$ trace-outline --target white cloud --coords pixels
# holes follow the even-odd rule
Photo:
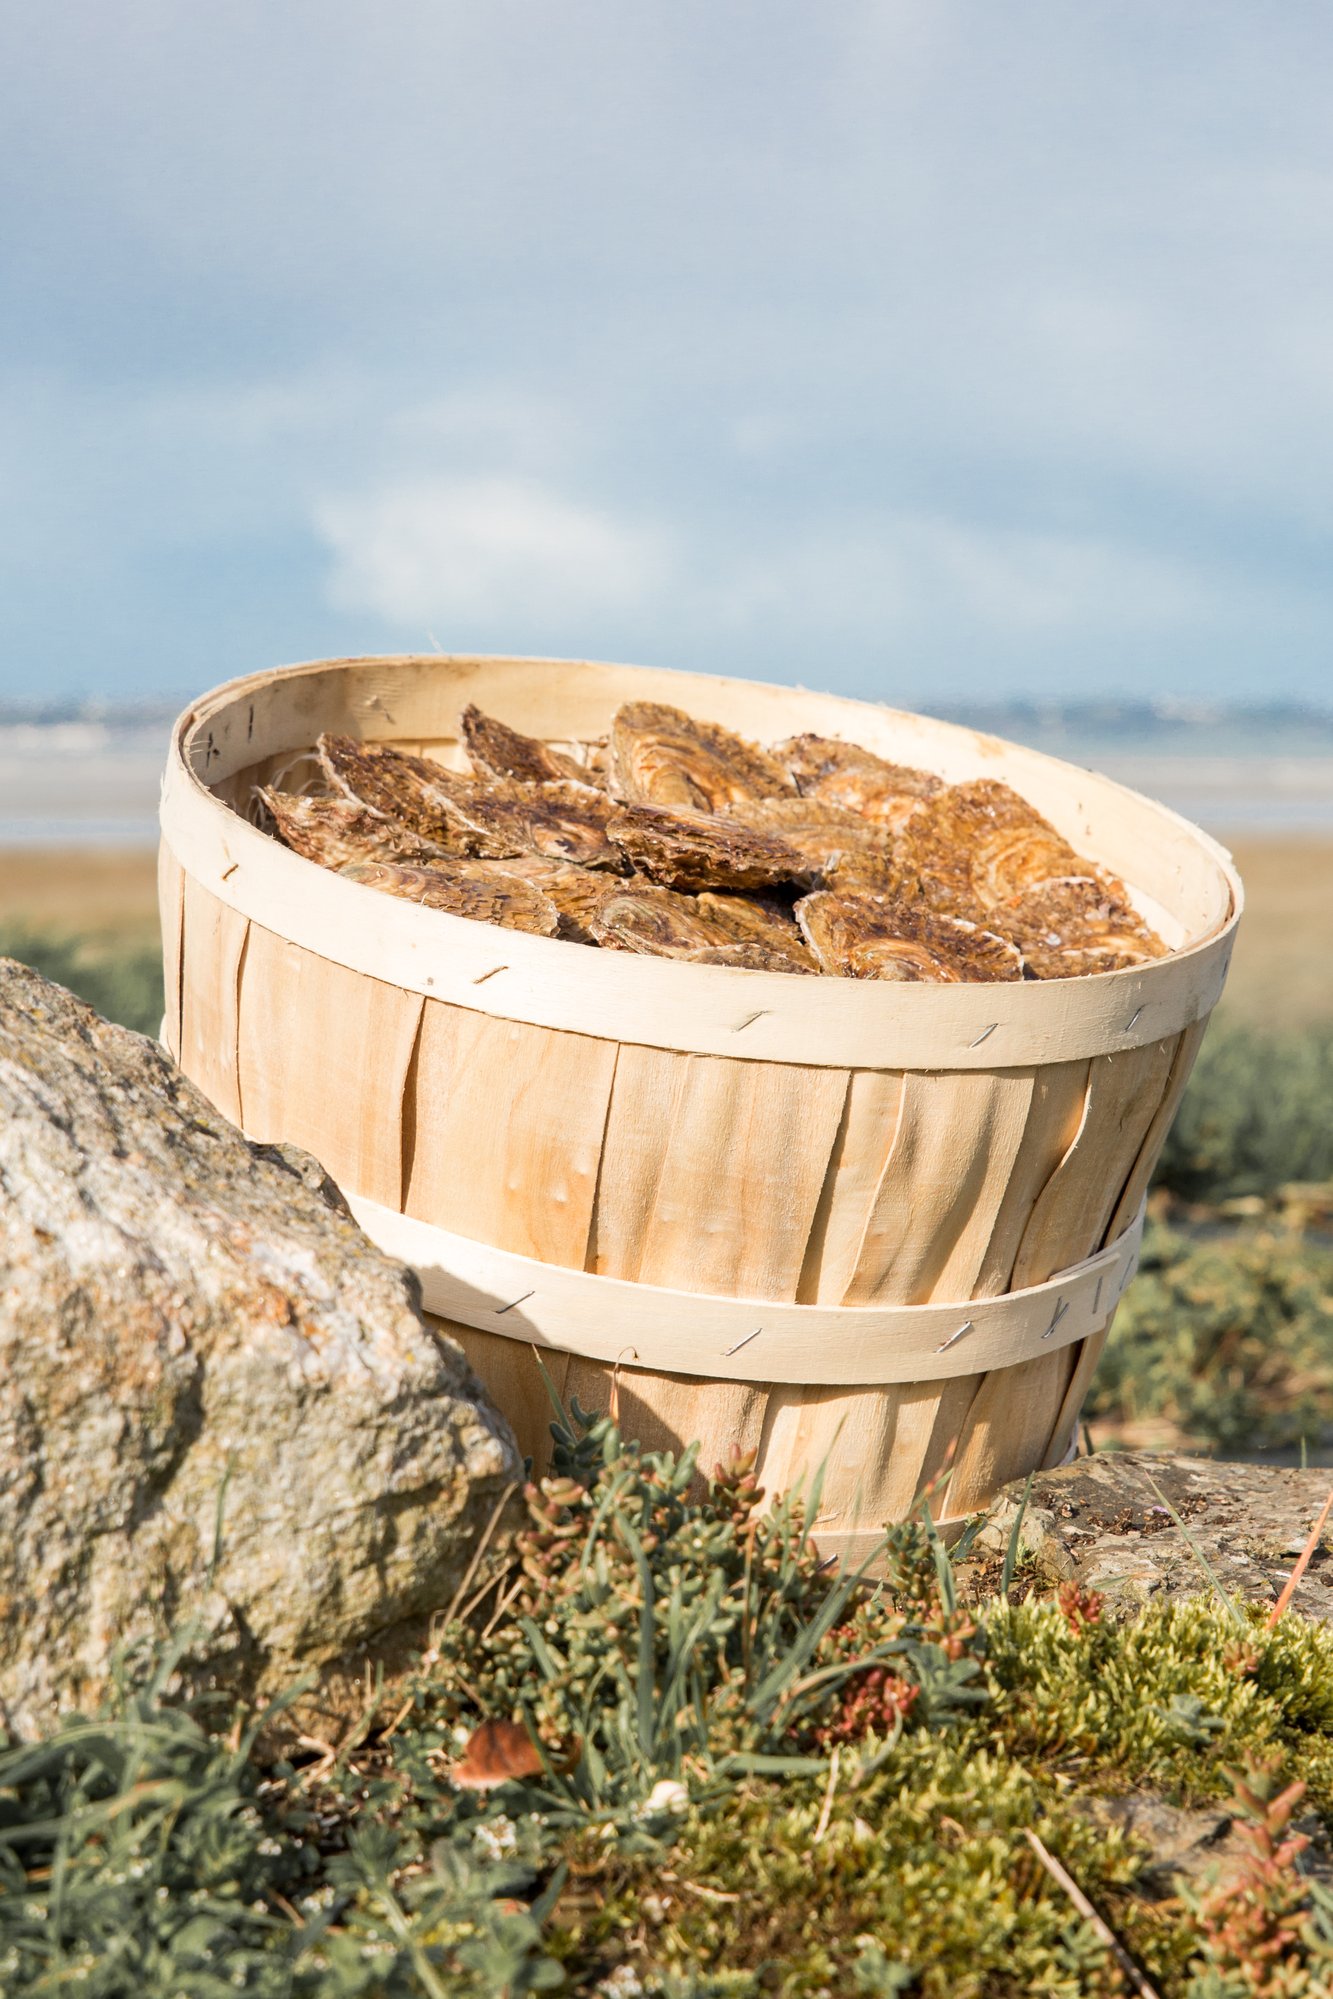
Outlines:
[[[330,595],[343,610],[370,611],[407,628],[451,621],[486,626],[508,619],[528,629],[534,621],[560,622],[645,608],[662,590],[674,566],[671,539],[659,529],[621,520],[608,511],[562,497],[528,480],[484,477],[421,479],[399,483],[360,497],[324,498],[315,509],[316,528],[334,555]]]

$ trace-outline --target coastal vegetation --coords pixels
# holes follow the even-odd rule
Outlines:
[[[1000,1577],[980,1598],[926,1522],[890,1530],[887,1582],[871,1591],[827,1571],[806,1531],[816,1492],[765,1511],[746,1459],[716,1469],[700,1494],[692,1457],[645,1454],[577,1407],[560,1420],[555,1474],[526,1491],[527,1522],[509,1559],[441,1617],[405,1682],[368,1688],[362,1717],[335,1743],[303,1733],[289,1702],[253,1715],[190,1688],[188,1631],[168,1653],[126,1663],[122,1690],[106,1711],[0,1751],[0,1987],[11,1993],[210,1999],[239,1990],[272,1999],[486,1999],[541,1991],[686,1999],[861,1993],[989,1999],[1156,1991],[1164,1999],[1321,1994],[1333,1973],[1333,1896],[1305,1871],[1333,1814],[1333,1633],[1294,1614],[1206,1594],[1117,1624],[1087,1590],[1037,1591],[1011,1545]],[[1164,1868],[1133,1828],[1142,1808],[1208,1830],[1202,1869]]]

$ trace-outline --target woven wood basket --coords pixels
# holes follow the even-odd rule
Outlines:
[[[828,1461],[817,1533],[821,1549],[856,1559],[954,1457],[941,1515],[961,1517],[1007,1480],[1065,1456],[1118,1298],[1133,1269],[1146,1186],[1226,974],[1242,893],[1227,854],[1185,820],[1102,777],[976,732],[862,703],[749,682],[593,663],[440,656],[323,661],[234,681],[201,699],[177,724],[163,790],[160,880],[167,990],[166,1041],[188,1075],[253,1138],[299,1143],[325,1163],[370,1235],[418,1269],[427,1306],[460,1341],[541,1470],[547,1458],[549,1405],[536,1351],[560,1392],[599,1407],[615,1394],[623,1427],[653,1447],[702,1440],[704,1463],[753,1445],[769,1491]],[[614,953],[470,922],[382,895],[296,857],[247,822],[250,796],[329,729],[399,744],[462,768],[456,718],[467,701],[563,746],[600,735],[626,698],[662,699],[766,741],[804,730],[840,735],[950,778],[1001,777],[1033,801],[1076,846],[1122,875],[1174,954],[1138,968],[1072,981],[944,987],[796,978]]]

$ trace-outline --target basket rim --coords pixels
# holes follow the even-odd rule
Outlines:
[[[188,876],[242,916],[335,963],[431,997],[517,1021],[689,1052],[837,1067],[988,1070],[1107,1054],[1157,1041],[1207,1016],[1221,991],[1244,898],[1232,857],[1210,835],[1170,809],[1103,776],[1017,744],[909,711],[762,682],[601,662],[503,655],[438,653],[353,656],[315,660],[240,676],[198,696],[173,725],[162,799],[162,840]],[[622,953],[595,953],[562,939],[530,936],[387,897],[299,857],[247,822],[209,787],[268,754],[271,732],[300,725],[265,716],[265,709],[309,710],[303,746],[324,726],[315,709],[323,688],[357,686],[367,735],[386,738],[392,710],[424,676],[498,673],[567,701],[550,677],[578,674],[659,684],[683,701],[788,703],[798,724],[811,707],[872,735],[903,728],[984,769],[1004,758],[1094,801],[1103,812],[1130,811],[1177,851],[1188,850],[1226,892],[1225,912],[1207,933],[1148,964],[1066,980],[949,986],[804,978]]]

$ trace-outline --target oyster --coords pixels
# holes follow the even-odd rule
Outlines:
[[[735,942],[717,931],[699,911],[694,898],[656,885],[623,884],[618,893],[606,900],[590,924],[597,941],[606,947],[650,955],[681,956]]]
[[[323,772],[334,793],[385,817],[398,820],[420,836],[459,856],[497,855],[522,849],[512,840],[483,829],[464,809],[464,802],[472,800],[479,788],[474,781],[418,756],[387,745],[367,745],[350,737],[325,733],[319,738],[315,748]]]
[[[813,975],[818,971],[813,962],[802,962],[779,951],[774,951],[756,943],[734,943],[703,948],[683,954],[688,962],[726,966],[737,969],[766,971],[800,975]]]
[[[812,797],[785,797],[751,801],[738,801],[727,809],[725,816],[754,830],[780,837],[799,854],[809,875],[823,874],[846,855],[864,856],[869,869],[887,868],[893,847],[887,829],[869,821],[859,813]]]
[[[756,889],[811,880],[812,871],[793,847],[770,833],[755,831],[736,822],[694,812],[667,810],[658,806],[626,805],[614,814],[608,825],[609,836],[634,868],[662,886],[685,890],[708,888]]]
[[[355,861],[386,861],[392,863],[430,862],[448,858],[447,849],[412,832],[408,827],[348,798],[289,794],[259,786],[256,794],[263,802],[283,843],[296,853],[333,870]]]
[[[590,868],[621,870],[624,864],[620,850],[609,837],[609,826],[619,808],[605,793],[581,781],[562,779],[525,786],[484,790],[469,804],[468,813],[481,825],[494,828],[497,836],[507,827],[523,849]]]
[[[555,904],[531,883],[492,870],[484,863],[465,860],[452,860],[427,867],[411,867],[372,862],[346,864],[339,872],[350,880],[454,915],[540,935],[554,936],[559,923]]]
[[[797,902],[796,913],[801,929],[823,971],[845,977],[939,983],[1015,980],[1022,977],[1023,957],[1012,943],[970,922],[913,905],[864,894],[819,891]]]
[[[704,892],[696,899],[699,913],[725,940],[787,958],[797,969],[817,970],[789,909],[776,899]]]
[[[552,749],[538,739],[521,733],[470,704],[463,710],[460,720],[462,736],[473,767],[478,773],[524,783],[534,783],[571,778],[583,782],[592,782],[589,771],[563,752]]]
[[[948,787],[932,799],[905,827],[894,861],[900,880],[933,881],[967,901],[969,896],[987,910],[1007,902],[1047,880],[1094,873],[1050,823],[1011,787],[995,780],[977,780]],[[1123,887],[1107,879],[1107,886],[1123,897]]]
[[[590,924],[608,899],[624,890],[623,878],[541,854],[533,853],[480,863],[492,871],[533,884],[555,905],[559,916],[558,936],[586,944],[596,943]]]
[[[616,795],[630,802],[705,812],[723,812],[728,804],[742,800],[794,794],[796,786],[780,762],[767,752],[717,724],[695,720],[681,710],[660,703],[636,702],[623,705],[614,718],[610,742],[611,788]]]
[[[1038,978],[1073,977],[1142,963],[1167,954],[1162,940],[1123,897],[1118,896],[1100,879],[1085,876],[1047,880],[994,913],[994,920],[1021,949],[1030,971]]]
[[[888,761],[863,748],[834,738],[805,733],[773,746],[772,753],[791,775],[801,796],[857,813],[877,824],[896,829],[910,819],[921,803],[942,790],[942,780],[932,773]]]

